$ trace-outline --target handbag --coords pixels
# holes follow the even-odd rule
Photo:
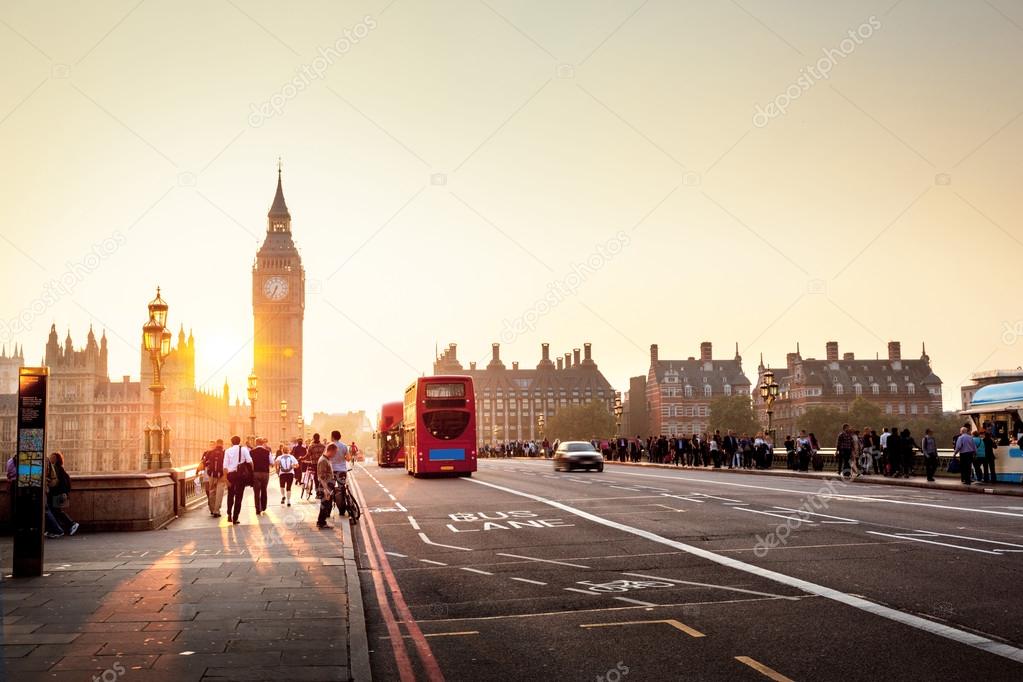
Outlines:
[[[238,452],[239,462],[236,469],[236,475],[238,484],[244,487],[253,485],[253,468],[251,462],[246,462],[241,460],[242,445],[238,445]]]
[[[63,509],[67,507],[69,500],[68,493],[60,493],[60,494],[53,496],[51,500],[51,506],[56,509]]]
[[[948,461],[947,472],[951,474],[960,473],[960,460],[956,457]]]

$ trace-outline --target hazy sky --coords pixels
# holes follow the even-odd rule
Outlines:
[[[596,361],[617,388],[647,369],[649,343],[659,343],[662,358],[697,356],[702,339],[728,357],[738,341],[753,379],[759,353],[777,366],[800,340],[805,357],[823,356],[826,341],[871,358],[895,338],[912,357],[925,340],[951,409],[959,406],[958,387],[976,370],[1021,365],[1023,311],[1016,300],[1023,263],[1021,159],[1023,147],[1023,7],[1015,1],[686,2],[671,0],[520,2],[489,0],[276,3],[232,0],[52,3],[0,2],[0,149],[5,170],[0,188],[0,316],[2,340],[24,344],[30,363],[40,358],[51,321],[81,345],[90,322],[111,337],[111,376],[138,375],[138,341],[147,303],[159,283],[170,306],[170,323],[196,330],[200,381],[241,389],[252,363],[250,271],[273,195],[277,156],[283,157],[285,192],[307,272],[305,410],[376,409],[432,363],[435,343],[458,342],[462,360],[489,358],[491,341],[502,341],[502,357],[535,366],[543,340],[558,354],[592,341]]]

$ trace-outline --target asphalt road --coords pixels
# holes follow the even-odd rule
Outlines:
[[[745,475],[607,467],[604,472],[555,473],[549,461],[485,460],[471,478],[413,479],[400,469],[363,468],[354,475],[368,511],[358,537],[372,661],[376,679],[508,680],[535,679],[626,681],[676,679],[780,680],[843,679],[1023,679],[1023,505],[1010,498]]]

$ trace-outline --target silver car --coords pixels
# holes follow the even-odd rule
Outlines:
[[[571,471],[576,468],[587,469],[593,469],[599,472],[604,470],[604,458],[594,447],[591,443],[584,441],[567,441],[559,444],[553,456],[554,471],[564,470]]]

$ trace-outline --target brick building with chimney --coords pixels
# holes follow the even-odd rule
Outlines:
[[[480,444],[508,441],[540,439],[536,418],[542,413],[548,421],[561,407],[599,401],[611,412],[614,402],[614,391],[593,360],[591,343],[585,343],[582,350],[577,349],[551,360],[548,342],[541,345],[541,359],[534,369],[521,368],[516,360],[509,369],[500,358],[500,344],[492,343],[492,357],[486,368],[478,368],[473,361],[466,370],[457,357],[457,346],[452,342],[434,361],[434,374],[455,374],[472,376],[475,385],[478,438]]]
[[[846,411],[854,400],[860,397],[878,406],[884,414],[911,417],[942,414],[942,382],[934,373],[924,345],[920,359],[902,359],[900,342],[893,341],[888,344],[888,358],[858,359],[852,352],[840,356],[838,342],[827,342],[825,360],[803,359],[798,344],[795,352],[787,354],[785,368],[774,369],[775,380],[780,386],[780,394],[773,407],[773,424],[779,436],[798,433],[800,419],[809,409],[817,407]],[[758,391],[754,391],[754,402],[758,417],[762,423],[767,424],[766,405]],[[766,369],[761,358],[757,383],[759,387]]]
[[[650,435],[686,435],[706,432],[709,428],[710,404],[721,396],[750,395],[751,385],[742,368],[742,359],[736,346],[735,358],[715,361],[711,342],[703,342],[700,346],[700,358],[690,357],[685,360],[660,360],[657,344],[650,346],[650,365],[646,379],[646,418]],[[630,390],[630,404],[639,398]]]

